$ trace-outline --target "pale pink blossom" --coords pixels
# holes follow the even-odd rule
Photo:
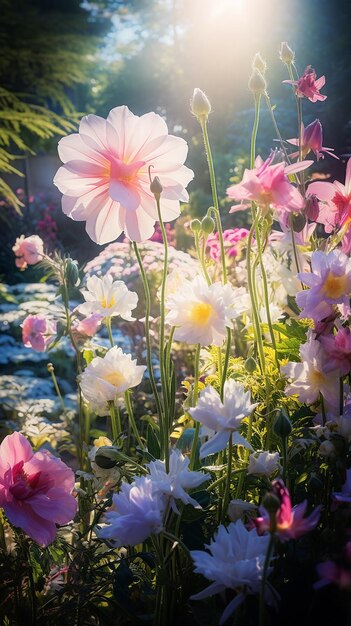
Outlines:
[[[325,85],[325,76],[321,76],[320,78],[316,79],[316,72],[309,64],[306,68],[302,76],[296,81],[288,80],[284,80],[283,82],[294,86],[297,97],[305,97],[312,102],[323,101],[328,97],[320,93],[320,89]]]
[[[77,339],[82,338],[93,337],[101,325],[104,316],[99,313],[93,313],[81,320],[75,319],[72,325],[71,331]]]
[[[229,197],[237,201],[241,201],[240,205],[231,207],[230,213],[248,207],[253,200],[262,210],[265,214],[270,209],[275,209],[279,212],[300,212],[304,206],[304,199],[296,187],[289,182],[288,175],[304,170],[311,165],[314,161],[302,161],[292,165],[288,165],[283,161],[273,164],[277,152],[272,152],[269,158],[264,161],[259,155],[255,161],[255,167],[251,170],[245,169],[242,181],[228,188],[227,193]]]
[[[77,507],[76,501],[72,493],[75,480],[73,471],[64,463],[46,450],[34,453],[30,444],[22,434],[16,432],[5,438],[0,446],[0,504],[11,524],[20,528],[39,545],[45,547],[55,539],[57,529],[55,524],[66,524],[74,518]]]
[[[106,120],[96,115],[88,115],[82,119],[78,133],[67,136],[59,141],[59,155],[64,164],[57,173],[53,182],[63,194],[62,203],[63,212],[74,220],[86,222],[86,231],[93,241],[102,244],[115,240],[123,231],[130,240],[139,242],[150,238],[154,231],[154,225],[158,217],[155,199],[150,190],[149,167],[153,178],[158,175],[162,185],[161,210],[163,221],[170,222],[180,215],[179,201],[188,201],[188,195],[185,188],[193,177],[193,172],[183,165],[187,155],[187,143],[181,138],[169,135],[166,123],[159,115],[151,112],[140,117],[135,115],[125,106],[118,106],[110,112]]]
[[[47,318],[46,316],[37,314],[39,315],[30,315],[25,318],[22,325],[22,338],[25,347],[32,347],[35,351],[44,352],[52,342],[56,334],[56,322]]]
[[[337,159],[339,158],[333,154],[334,149],[325,147],[322,145],[323,141],[323,133],[322,126],[319,119],[316,119],[305,128],[302,123],[302,143],[301,148],[302,154],[302,158],[305,158],[311,150],[315,155],[318,161],[322,158],[324,158],[323,152]],[[291,145],[299,146],[299,138],[294,138],[287,140]],[[288,156],[294,157],[299,155],[299,151]]]
[[[273,526],[269,512],[262,506],[260,506],[261,517],[254,520],[257,531],[259,535],[269,531],[275,532],[281,541],[284,542],[290,539],[297,539],[308,532],[314,529],[318,523],[322,506],[317,506],[308,517],[304,517],[307,507],[307,500],[293,507],[292,508],[289,492],[281,479],[276,479],[272,484],[271,494],[276,497],[280,504],[277,509]]]
[[[344,227],[345,231],[344,235],[349,234],[349,226],[351,218],[351,159],[349,159],[346,168],[345,183],[344,185],[338,181],[330,182],[319,181],[313,182],[308,186],[307,192],[309,195],[314,194],[320,202],[319,211],[318,222],[324,224],[325,230],[328,233],[332,232],[335,227]]]
[[[340,370],[340,375],[344,376],[351,371],[351,335],[350,330],[347,326],[346,328],[340,328],[336,334],[324,335],[320,336],[319,340],[324,348],[327,358],[327,362],[325,366],[325,372],[329,372],[336,369]]]
[[[18,268],[25,270],[28,265],[34,265],[41,261],[44,255],[43,242],[39,236],[35,235],[27,237],[21,234],[21,237],[17,238],[15,244],[12,249],[16,257],[15,263]]]
[[[300,346],[300,351],[301,363],[295,362],[291,362],[281,367],[281,373],[292,381],[286,387],[285,392],[287,396],[297,395],[300,401],[310,405],[317,402],[322,394],[329,406],[336,409],[339,401],[339,371],[336,370],[326,373],[327,358],[322,346],[318,340],[314,339],[310,335],[307,342]]]
[[[246,239],[249,233],[248,229],[242,228],[236,228],[232,229],[223,230],[223,239],[225,254],[229,257],[235,257],[239,254],[240,246],[244,239]],[[218,232],[212,234],[208,237],[206,245],[209,250],[210,257],[215,261],[219,262],[221,258],[221,253]]]

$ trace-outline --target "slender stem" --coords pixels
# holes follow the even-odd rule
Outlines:
[[[124,395],[125,399],[125,403],[127,412],[132,429],[136,439],[141,449],[143,449],[144,445],[141,439],[135,420],[132,406],[131,399],[130,391],[128,390],[127,390]]]
[[[7,547],[5,534],[4,527],[4,517],[2,512],[0,509],[0,547],[4,552],[6,555],[7,551]]]
[[[211,284],[211,280],[208,274],[206,266],[206,261],[205,254],[207,241],[207,237],[203,235],[202,241],[201,254],[200,256],[201,260],[201,264],[206,281],[209,286]]]
[[[267,107],[271,117],[273,125],[281,146],[281,148],[284,153],[285,158],[286,162],[290,164],[290,159],[285,146],[284,141],[278,127],[275,117],[273,108],[268,94],[266,92],[265,96]]]
[[[206,491],[212,491],[218,486],[222,484],[226,479],[226,475],[223,475],[217,479],[206,488]],[[247,473],[247,467],[244,468],[240,469],[232,471],[231,470],[231,475],[234,475],[238,474],[242,475]]]
[[[152,350],[150,332],[150,322],[149,324],[151,306],[151,302],[149,286],[138,247],[136,242],[133,242],[133,248],[136,255],[140,271],[144,289],[145,297],[145,331],[147,351],[147,365],[151,386],[155,400],[157,411],[159,417],[160,427],[161,427],[163,415],[161,402],[158,393],[153,370],[152,361]]]
[[[274,549],[275,537],[273,533],[271,533],[268,547],[266,555],[264,564],[264,568],[261,582],[260,595],[259,626],[264,626],[265,620],[265,588],[267,580],[267,576],[270,562],[272,557],[273,551]]]
[[[262,373],[265,374],[266,368],[260,322],[252,276],[251,253],[253,236],[256,230],[259,215],[257,211],[249,233],[247,244],[247,253],[246,257],[247,263],[247,271],[248,289],[251,301],[253,320],[253,326],[259,354]]]
[[[114,401],[109,401],[108,403],[109,407],[111,422],[112,435],[114,442],[116,442],[120,436],[122,430],[119,409],[115,406]]]
[[[231,471],[232,469],[232,458],[233,448],[232,437],[232,433],[230,433],[228,452],[227,465],[226,483],[224,497],[223,501],[222,516],[221,522],[223,523],[225,519],[230,496]]]
[[[228,326],[227,329],[227,335],[226,348],[225,357],[222,374],[221,378],[221,382],[220,393],[221,399],[223,402],[224,385],[226,381],[229,363],[230,354],[231,346],[231,330]]]
[[[114,342],[112,332],[111,321],[111,317],[109,316],[105,318],[105,322],[111,347],[114,347]]]
[[[221,222],[215,176],[214,167],[210,144],[207,129],[207,120],[203,116],[200,121],[208,164],[209,170],[213,202],[216,214],[217,227],[221,253],[221,259],[223,275],[223,281],[225,285],[227,281],[227,274],[225,260],[225,251],[224,247],[222,226]]]
[[[251,137],[250,161],[250,168],[253,169],[255,165],[256,149],[256,142],[259,123],[260,105],[261,94],[256,92],[255,97],[255,114],[253,127]]]
[[[300,269],[298,257],[298,253],[296,243],[294,230],[293,225],[293,216],[290,212],[289,219],[289,223],[291,235],[293,252],[296,268],[296,272],[299,273]]]
[[[52,364],[48,364],[48,369],[51,375],[55,389],[61,405],[63,411],[65,411],[65,404],[61,393],[58,384],[53,365]]]
[[[193,406],[196,406],[198,395],[199,368],[200,344],[197,344],[196,348],[194,364],[194,378],[193,401]],[[189,469],[193,470],[194,466],[196,457],[199,432],[200,422],[196,421],[193,440],[192,444]]]

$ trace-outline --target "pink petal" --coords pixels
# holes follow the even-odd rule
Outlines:
[[[325,85],[326,79],[325,81],[325,76],[321,76],[320,78],[315,81],[315,86],[317,90],[319,90]]]
[[[150,238],[154,232],[154,228],[155,220],[149,217],[145,211],[140,207],[137,211],[133,212],[127,210],[125,217],[125,233],[130,240],[138,242],[144,241]]]
[[[65,165],[60,167],[56,174],[53,182],[59,189],[62,193],[70,196],[74,196],[78,197],[93,190],[98,187],[106,183],[105,179],[98,175],[94,177],[82,176],[71,170],[69,163]]]
[[[94,210],[97,204],[99,205],[103,198],[107,201],[110,197],[108,191],[108,184],[102,185],[79,197],[79,198],[66,195],[62,196],[62,211],[71,218],[76,221],[86,220]]]
[[[30,505],[24,501],[19,501],[15,500],[12,502],[7,502],[4,508],[6,514],[11,524],[20,528],[40,546],[45,547],[54,541],[57,531],[55,523],[43,519],[37,515]]]
[[[345,187],[346,195],[347,195],[351,194],[351,159],[350,157],[347,163],[345,178]]]
[[[120,204],[109,198],[104,197],[99,201],[90,215],[88,216],[86,224],[86,231],[93,241],[101,245],[113,241],[118,238],[122,231],[119,220]]]
[[[91,114],[83,117],[80,123],[79,131],[85,144],[95,150],[105,152],[108,146],[107,141],[107,125],[106,120],[94,114]]]
[[[318,199],[327,202],[331,201],[335,194],[335,188],[333,183],[327,182],[320,182],[316,181],[309,184],[309,185],[307,190],[308,194],[312,194],[316,195]]]
[[[314,163],[314,161],[312,160],[304,160],[296,163],[295,164],[287,165],[284,169],[285,174],[288,175],[293,174],[306,169]]]
[[[41,493],[35,494],[29,501],[38,516],[46,520],[59,524],[65,524],[71,521],[75,516],[77,509],[77,502],[75,498],[60,488],[53,488],[45,494]]]
[[[140,204],[140,194],[137,187],[135,185],[127,184],[117,180],[110,180],[109,190],[109,194],[112,199],[118,202],[129,210],[134,212]]]
[[[14,432],[14,433],[5,437],[0,446],[0,474],[4,475],[5,472],[21,461],[26,462],[30,460],[34,454],[31,446],[27,439],[19,432]]]
[[[61,139],[58,144],[58,153],[63,163],[73,160],[79,160],[83,159],[93,163],[103,164],[106,160],[101,154],[87,145],[83,140],[80,134],[75,133]]]
[[[156,170],[159,165],[156,161],[161,158],[161,163],[167,161],[168,155],[171,155],[172,162],[183,163],[187,157],[188,149],[187,143],[181,138],[170,135],[165,137],[160,147],[150,153],[143,155],[143,160],[148,164],[153,163]]]

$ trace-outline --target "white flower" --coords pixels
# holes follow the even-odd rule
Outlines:
[[[134,320],[130,312],[137,307],[138,295],[134,292],[129,291],[124,282],[119,280],[113,281],[112,275],[106,275],[101,278],[94,275],[87,278],[87,291],[82,291],[83,298],[87,301],[76,308],[80,313],[86,316],[92,313],[97,313],[106,317],[119,316],[128,321]]]
[[[139,385],[147,367],[136,365],[136,360],[132,360],[132,355],[123,353],[122,349],[115,346],[107,351],[104,357],[95,357],[80,376],[80,385],[82,393],[85,399],[90,405],[92,409],[100,415],[106,415],[109,413],[108,402],[117,401],[118,395],[133,387]]]
[[[194,344],[198,343],[202,346],[216,345],[221,346],[226,336],[226,328],[233,328],[232,319],[240,315],[241,311],[236,309],[236,297],[235,292],[230,285],[223,285],[219,282],[208,285],[203,277],[198,276],[191,281],[185,279],[179,289],[167,298],[166,307],[169,311],[166,317],[166,323],[176,327],[174,339],[188,343]]]
[[[313,339],[311,333],[307,342],[300,346],[300,351],[301,363],[291,362],[286,365],[281,367],[281,372],[293,381],[286,388],[285,393],[289,396],[297,394],[301,403],[312,404],[319,400],[320,394],[322,394],[329,406],[337,409],[339,400],[339,378],[340,374],[337,369],[325,374],[324,369],[326,362],[326,356],[322,346],[318,340]]]
[[[249,463],[247,473],[269,477],[272,474],[279,468],[279,452],[272,453],[265,451],[263,452],[256,452],[250,455],[249,459]]]
[[[189,471],[189,465],[190,461],[188,457],[184,457],[179,450],[172,450],[169,459],[169,472],[166,473],[165,462],[160,460],[153,461],[147,465],[153,485],[154,492],[172,498],[171,503],[172,508],[177,514],[179,512],[174,501],[177,499],[181,500],[184,504],[190,504],[196,508],[201,508],[198,502],[192,498],[185,490],[195,488],[210,478],[210,474],[206,474],[196,471]]]
[[[230,520],[234,522],[242,518],[244,514],[251,515],[255,513],[257,514],[257,506],[253,504],[243,500],[239,499],[234,499],[229,502],[228,509],[227,513]]]
[[[235,523],[230,523],[228,527],[219,526],[217,533],[209,545],[205,546],[210,553],[196,550],[190,552],[195,565],[195,572],[200,574],[213,581],[211,585],[198,594],[193,595],[190,599],[197,600],[222,592],[227,588],[241,591],[228,605],[223,613],[219,625],[223,624],[244,599],[244,593],[241,589],[245,588],[246,593],[253,594],[259,593],[269,539],[269,535],[258,537],[256,529],[248,531],[240,519]]]
[[[204,458],[225,448],[232,432],[232,443],[245,446],[247,448],[252,450],[250,444],[237,432],[240,428],[243,418],[251,414],[257,404],[251,404],[250,391],[245,392],[243,385],[229,378],[224,384],[223,403],[217,391],[213,387],[208,386],[200,392],[199,400],[196,407],[189,409],[189,413],[195,420],[200,422],[216,433],[206,443],[201,446],[200,453],[200,458]]]
[[[102,538],[110,540],[116,547],[127,546],[133,546],[144,541],[152,534],[158,534],[162,529],[162,516],[164,508],[164,503],[158,495],[153,492],[153,487],[151,479],[147,477],[142,477],[137,479],[131,484],[123,483],[120,492],[113,496],[113,510],[108,511],[105,517],[106,521],[109,525],[98,531],[98,536]]]

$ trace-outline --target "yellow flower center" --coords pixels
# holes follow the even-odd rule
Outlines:
[[[317,370],[316,370],[311,374],[310,378],[312,385],[321,386],[321,384],[325,381],[326,375],[321,372]]]
[[[111,308],[115,305],[115,301],[116,302],[114,297],[110,298],[109,302],[105,297],[101,300],[101,306],[104,308]]]
[[[342,296],[348,294],[347,282],[348,284],[348,277],[345,275],[340,276],[336,275],[332,272],[329,272],[325,282],[322,290],[328,298],[334,299],[338,299]]]
[[[104,376],[104,380],[112,385],[116,387],[119,387],[124,384],[125,381],[122,373],[117,371],[114,371]]]
[[[194,304],[190,310],[189,315],[191,322],[201,326],[205,326],[208,322],[212,314],[213,310],[212,306],[210,304],[206,303],[199,302],[199,303]]]

